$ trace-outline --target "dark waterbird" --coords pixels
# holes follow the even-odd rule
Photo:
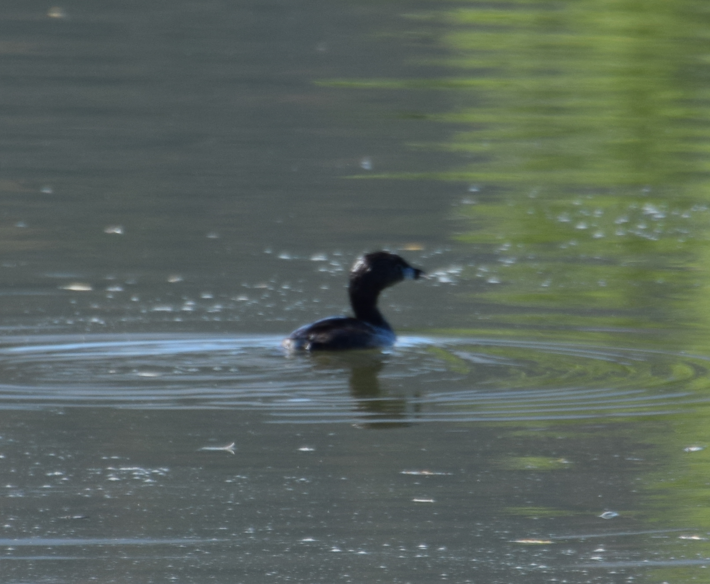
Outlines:
[[[417,279],[424,274],[423,270],[413,267],[398,255],[383,251],[369,253],[358,259],[350,271],[348,293],[355,317],[329,317],[299,328],[283,341],[283,346],[290,350],[305,350],[310,351],[385,348],[393,345],[396,340],[396,334],[377,308],[377,301],[380,293],[385,289],[407,279]]]

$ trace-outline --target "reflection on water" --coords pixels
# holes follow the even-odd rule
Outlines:
[[[476,259],[465,264],[462,279],[479,281],[478,295],[487,301],[488,328],[508,326],[592,328],[609,330],[708,326],[704,289],[707,285],[708,155],[702,129],[710,118],[707,83],[708,62],[701,42],[709,19],[702,0],[683,0],[670,6],[662,2],[633,4],[595,1],[536,3],[519,1],[481,5],[469,3],[431,10],[417,27],[431,35],[445,55],[436,62],[453,76],[411,80],[386,78],[323,80],[327,85],[361,91],[436,91],[448,93],[451,103],[444,111],[421,111],[422,118],[449,128],[448,140],[415,144],[419,150],[452,152],[450,168],[372,173],[369,179],[432,179],[462,183],[455,215],[461,227],[453,237]]]
[[[390,392],[383,391],[380,382],[380,375],[385,367],[386,356],[378,351],[355,351],[347,353],[315,354],[310,356],[316,370],[331,371],[336,374],[344,372],[348,375],[348,382],[350,393],[354,401],[356,411],[362,414],[355,417],[366,421],[367,427],[378,428],[389,428],[409,423],[418,411],[418,404],[413,404],[411,397],[405,394],[399,395],[390,395]],[[322,409],[337,418],[345,413],[333,411],[332,403]],[[315,404],[307,404],[309,411],[311,405],[321,409]],[[306,404],[299,404],[299,410]]]

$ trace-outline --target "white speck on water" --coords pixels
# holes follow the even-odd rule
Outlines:
[[[704,450],[705,448],[704,446],[694,445],[693,446],[689,446],[684,448],[685,453],[686,452],[698,452]]]
[[[199,449],[201,451],[221,451],[230,452],[231,454],[235,454],[235,444],[233,441],[231,444],[224,446],[206,446]]]
[[[301,452],[314,452],[315,450],[315,448],[311,447],[303,446],[305,447],[300,447],[298,450]]]
[[[612,511],[607,511],[603,513],[598,517],[605,519],[610,519],[615,518],[619,516],[619,513]]]
[[[323,261],[327,261],[327,257],[326,255],[322,253],[317,253],[319,254],[313,254],[310,258],[311,261],[315,261],[318,262]]]
[[[94,289],[91,285],[83,283],[73,283],[60,287],[60,289],[81,292],[91,291]]]
[[[104,233],[109,234],[116,234],[120,235],[124,234],[124,227],[121,225],[111,225],[113,226],[108,226],[103,229]]]
[[[643,204],[642,210],[643,214],[652,216],[655,219],[662,219],[666,217],[666,213],[660,208],[656,206],[649,203]]]
[[[429,275],[429,278],[434,278],[440,283],[453,283],[456,281],[456,277],[460,276],[463,270],[463,267],[458,265],[453,265],[446,268],[441,269],[433,272]]]
[[[175,283],[182,282],[184,278],[181,275],[175,274],[168,276],[167,281],[170,283]]]
[[[51,7],[46,14],[50,18],[57,19],[59,20],[68,18],[68,14],[63,8],[59,7]]]
[[[363,157],[360,161],[360,165],[362,169],[367,170],[369,171],[373,169],[373,162],[371,158],[369,157]]]

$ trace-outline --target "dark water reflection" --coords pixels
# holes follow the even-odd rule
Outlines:
[[[1,9],[0,244],[0,466],[3,509],[0,561],[3,582],[290,582],[702,582],[710,559],[708,388],[708,173],[707,8],[704,1],[455,2],[173,2],[168,5],[76,1],[60,6],[11,0]],[[345,310],[344,276],[357,253],[382,247],[398,250],[433,276],[431,280],[387,292],[384,311],[400,333],[400,344],[387,353],[287,356],[278,341],[298,325]]]

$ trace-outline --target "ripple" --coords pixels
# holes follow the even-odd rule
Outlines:
[[[32,409],[56,407],[101,407],[155,409],[250,409],[268,412],[270,422],[293,424],[340,423],[392,424],[432,422],[458,423],[613,418],[668,415],[710,402],[702,390],[710,386],[707,357],[659,351],[481,338],[404,337],[393,351],[287,356],[279,349],[280,336],[209,337],[205,336],[116,335],[7,337],[0,349],[0,409]]]

